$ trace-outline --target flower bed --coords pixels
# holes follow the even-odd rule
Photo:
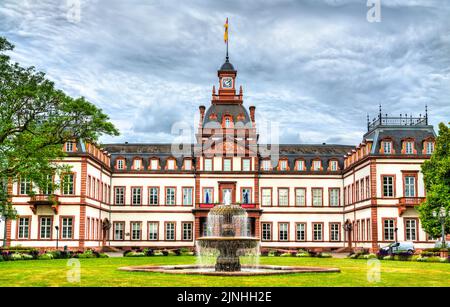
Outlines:
[[[79,251],[66,251],[68,250],[60,251],[59,250],[53,251],[46,251],[40,252],[36,249],[14,248],[4,248],[1,252],[0,257],[0,261],[6,261],[29,260],[50,260],[55,259],[84,258],[107,258],[107,255],[93,250]]]
[[[433,248],[434,249],[426,249],[421,251],[420,254],[401,253],[392,255],[388,255],[384,253],[380,253],[376,254],[370,253],[370,254],[364,251],[354,253],[349,255],[348,258],[353,259],[370,259],[377,258],[380,260],[403,261],[431,262],[450,263],[450,257],[440,257],[443,251],[449,252],[446,248],[445,250]]]
[[[193,256],[196,254],[187,248],[174,249],[170,250],[157,250],[149,249],[144,249],[125,250],[122,255],[125,257],[140,257],[161,256]]]
[[[301,249],[296,251],[289,250],[271,249],[262,249],[261,252],[261,256],[276,257],[309,257],[326,258],[330,258],[333,256],[329,253],[321,252],[316,252],[309,250],[305,250]]]

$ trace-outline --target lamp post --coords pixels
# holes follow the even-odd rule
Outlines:
[[[448,216],[448,214],[447,210],[443,207],[442,206],[439,210],[435,210],[432,212],[433,216],[433,217],[438,218],[440,223],[441,223],[441,234],[442,246],[440,247],[444,248],[446,247],[445,234],[445,223]]]
[[[58,250],[59,236],[59,226],[55,226],[56,232],[57,232],[56,245],[56,250]]]

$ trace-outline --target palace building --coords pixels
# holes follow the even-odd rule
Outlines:
[[[423,231],[416,208],[426,199],[421,164],[433,153],[436,135],[426,115],[414,118],[410,116],[390,117],[380,112],[376,118],[367,124],[367,131],[356,146],[339,145],[281,144],[274,146],[259,143],[254,106],[245,107],[242,87],[236,87],[237,72],[228,58],[218,71],[218,88],[213,87],[210,106],[199,106],[200,121],[198,125],[195,144],[185,144],[181,151],[174,151],[172,144],[106,144],[103,148],[81,141],[65,143],[67,156],[57,162],[71,165],[71,172],[52,179],[62,183],[59,191],[36,191],[29,179],[22,178],[8,187],[19,217],[6,223],[6,243],[12,246],[18,245],[48,249],[66,246],[70,249],[128,249],[132,247],[174,248],[183,247],[194,247],[196,238],[207,235],[206,218],[210,209],[223,201],[223,194],[230,192],[232,201],[246,209],[250,220],[248,232],[260,239],[262,248],[305,248],[321,250],[333,250],[363,247],[373,250],[395,241],[413,241],[417,248],[431,247],[435,242]]]

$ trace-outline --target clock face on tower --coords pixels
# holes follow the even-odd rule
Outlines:
[[[232,88],[232,82],[233,82],[231,77],[225,77],[223,78],[222,79],[222,88]]]

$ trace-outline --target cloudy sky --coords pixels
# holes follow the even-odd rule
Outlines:
[[[109,0],[0,0],[0,33],[17,46],[11,57],[24,65],[33,65],[53,79],[57,86],[73,96],[84,96],[105,111],[121,131],[121,137],[103,137],[102,142],[171,142],[176,136],[171,129],[174,123],[184,122],[185,127],[197,127],[198,105],[210,105],[212,85],[217,84],[217,70],[224,61],[223,22],[230,17],[230,58],[238,72],[238,83],[244,86],[245,106],[256,105],[257,121],[279,125],[281,143],[327,143],[358,144],[366,130],[366,115],[376,116],[380,102],[385,112],[395,115],[407,113],[423,114],[427,103],[432,124],[450,120],[450,0],[381,0],[381,22],[367,22],[367,0],[295,0],[265,1],[259,0],[229,1]]]

